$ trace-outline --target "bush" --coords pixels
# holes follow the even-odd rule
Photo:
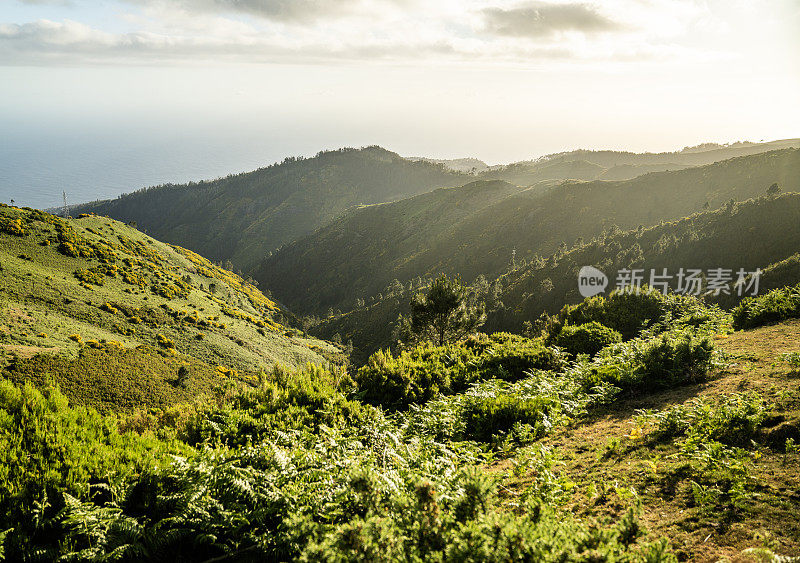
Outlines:
[[[738,446],[749,447],[752,441],[757,435],[757,431],[770,412],[764,400],[758,394],[731,394],[713,399],[692,399],[684,405],[679,405],[659,412],[645,411],[638,416],[640,423],[654,425],[654,430],[651,436],[654,440],[661,441],[686,436],[698,441],[714,440],[729,446]]]
[[[187,453],[190,449],[173,442],[161,442],[154,438],[119,432],[116,418],[102,416],[92,409],[68,407],[66,398],[57,390],[38,391],[31,386],[16,387],[8,381],[0,380],[0,529],[13,528],[3,543],[8,560],[30,560],[31,556],[21,558],[20,553],[31,548],[32,542],[54,542],[53,538],[66,535],[68,526],[57,517],[64,508],[69,497],[100,504],[110,500],[111,492],[124,478],[155,466],[169,453]]]
[[[465,390],[471,383],[493,378],[511,381],[519,379],[528,371],[536,369],[554,369],[558,367],[560,360],[554,351],[545,347],[542,342],[504,333],[497,333],[490,336],[482,335],[472,337],[461,343],[446,346],[420,345],[393,357],[389,352],[381,351],[371,356],[366,365],[359,369],[356,377],[360,392],[360,397],[367,402],[395,408],[404,408],[411,404],[421,404],[440,394],[449,395]]]
[[[558,314],[555,324],[550,330],[553,337],[561,325],[579,325],[592,322],[596,322],[619,332],[625,340],[636,337],[645,328],[671,318],[675,319],[695,313],[705,312],[706,308],[700,301],[691,296],[661,293],[644,286],[637,292],[613,290],[607,297],[600,295],[587,299],[576,305],[565,306]]]
[[[734,329],[749,329],[784,320],[790,318],[800,318],[800,284],[792,287],[786,287],[773,290],[764,295],[744,298],[732,311]]]
[[[362,404],[347,399],[343,392],[352,389],[352,381],[343,373],[331,371],[309,364],[302,369],[290,371],[278,366],[269,373],[261,373],[258,387],[237,392],[229,398],[225,405],[212,407],[198,413],[186,431],[190,444],[217,443],[228,445],[243,445],[260,441],[278,431],[317,430],[320,425],[332,426],[345,423],[354,424],[368,415],[368,411]]]
[[[83,282],[89,284],[100,286],[104,285],[105,275],[103,273],[94,268],[89,269],[79,269],[74,272],[74,277]]]
[[[534,428],[532,438],[538,438],[545,433],[544,423],[550,409],[555,405],[553,399],[546,397],[525,398],[513,395],[500,394],[493,397],[471,396],[466,399],[463,406],[463,414],[465,425],[464,438],[488,442],[511,430],[517,424],[526,424]]]
[[[13,219],[9,217],[2,217],[0,220],[0,231],[15,236],[26,236],[27,232],[20,217],[15,218]]]
[[[552,343],[573,355],[586,354],[593,356],[605,347],[622,341],[622,335],[617,331],[594,321],[580,325],[565,325],[555,337],[551,339]]]
[[[643,391],[676,386],[703,380],[713,365],[713,345],[709,337],[698,337],[687,331],[673,331],[648,339],[638,339],[608,347],[599,353],[593,364],[588,364],[584,372],[586,385],[592,385],[600,381],[608,382],[625,389]]]
[[[157,334],[156,337],[157,342],[160,347],[168,349],[174,349],[175,346],[173,341],[161,334]]]
[[[541,340],[528,338],[508,333],[495,333],[485,339],[485,344],[478,348],[481,353],[479,365],[481,374],[478,379],[469,379],[470,383],[479,379],[497,378],[505,380],[514,381],[521,378],[528,372],[535,369],[544,370],[554,370],[560,367],[560,357],[551,349],[546,347]],[[469,347],[472,343],[469,338],[464,344]]]

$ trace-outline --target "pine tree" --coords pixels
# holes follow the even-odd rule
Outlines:
[[[404,339],[427,340],[440,345],[457,340],[473,332],[486,321],[484,306],[474,289],[464,286],[458,277],[452,279],[443,274],[436,278],[426,293],[418,293],[412,297],[410,319],[403,319],[404,330],[403,331]]]

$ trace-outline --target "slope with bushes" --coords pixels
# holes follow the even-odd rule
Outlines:
[[[337,347],[305,336],[285,324],[290,318],[252,284],[190,251],[159,242],[124,224],[97,215],[65,220],[40,211],[1,206],[0,217],[0,373],[16,382],[57,383],[72,401],[101,408],[118,407],[130,409],[148,405],[164,407],[247,376],[270,364],[301,365],[309,361],[321,363],[340,354]]]
[[[664,267],[672,275],[671,286],[675,290],[679,268],[724,268],[731,269],[732,282],[736,281],[738,268],[751,272],[760,267],[764,272],[760,283],[763,291],[782,285],[800,283],[795,254],[800,244],[800,226],[796,219],[800,213],[800,195],[792,192],[781,195],[750,200],[711,211],[703,211],[683,219],[648,228],[626,231],[607,229],[602,235],[540,260],[533,261],[507,272],[483,289],[488,311],[487,329],[516,332],[522,331],[526,322],[532,323],[544,312],[555,314],[565,305],[581,302],[577,281],[579,269],[589,264],[599,268],[609,277],[608,293],[615,287],[617,271],[633,267],[645,270],[648,282],[651,269],[660,273]],[[411,291],[403,287],[395,295],[385,292],[381,299],[368,301],[361,307],[322,320],[311,331],[323,338],[339,338],[353,343],[357,358],[362,360],[377,349],[394,344],[393,326],[400,314],[407,314]],[[731,283],[730,294],[712,295],[708,298],[728,308],[736,305],[741,298]]]
[[[792,492],[797,480],[797,380],[789,375],[794,368],[774,356],[797,350],[798,323],[730,335],[730,318],[689,298],[668,305],[681,312],[708,312],[709,319],[694,324],[681,317],[649,318],[623,342],[610,342],[592,358],[581,354],[572,362],[541,340],[503,334],[476,336],[446,347],[423,346],[399,356],[381,354],[351,378],[342,370],[309,366],[294,372],[278,369],[261,373],[254,385],[184,406],[192,415],[155,419],[70,406],[58,390],[0,383],[0,552],[9,560],[48,559],[145,561],[268,560],[583,561],[606,560],[651,562],[797,554],[799,547],[793,515],[800,501]],[[614,305],[586,305],[598,323],[615,321]],[[631,297],[637,311],[650,311],[648,294]],[[439,388],[426,384],[430,374],[438,374]]]

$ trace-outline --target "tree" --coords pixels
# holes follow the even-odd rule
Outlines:
[[[443,274],[435,279],[426,293],[418,293],[412,297],[410,319],[403,319],[404,333],[418,340],[427,340],[440,345],[457,340],[473,332],[485,322],[486,317],[483,303],[474,289],[464,286],[458,277],[452,279]]]
[[[781,189],[778,183],[772,183],[767,190],[767,194],[770,195],[776,195],[780,193]]]

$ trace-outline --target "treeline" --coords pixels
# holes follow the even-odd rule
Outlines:
[[[426,192],[438,187],[463,184],[468,176],[446,170],[441,165],[425,162],[411,162],[379,147],[322,152],[312,158],[291,157],[278,164],[250,172],[210,181],[150,188],[116,199],[74,207],[73,213],[92,212],[127,222],[135,221],[139,228],[164,241],[190,248],[215,261],[231,260],[236,267],[247,273],[267,255],[283,245],[322,226],[353,206],[390,201]]]
[[[800,281],[796,251],[800,246],[800,194],[791,193],[777,196],[767,196],[727,205],[717,210],[701,212],[677,221],[625,231],[613,226],[588,241],[581,241],[570,248],[562,247],[548,257],[535,257],[508,270],[492,282],[480,277],[475,284],[486,300],[487,330],[522,331],[526,323],[532,323],[544,312],[555,313],[566,303],[576,303],[583,299],[578,292],[578,272],[583,265],[596,266],[609,277],[608,291],[614,288],[618,270],[625,268],[643,269],[648,277],[651,269],[676,274],[681,269],[732,269],[731,295],[711,295],[707,299],[730,307],[739,301],[733,287],[739,267],[751,272],[763,268],[762,288],[770,289]],[[337,334],[345,341],[351,340],[359,359],[380,348],[391,345],[395,340],[390,327],[400,314],[408,314],[407,292],[403,297],[395,295],[343,314],[324,319],[313,331],[321,337],[330,338]],[[678,279],[672,278],[670,287],[675,288]]]
[[[800,149],[788,149],[738,158],[702,167],[673,172],[653,173],[623,182],[564,182],[557,186],[520,190],[502,182],[475,182],[458,189],[444,190],[398,202],[359,210],[291,244],[265,261],[253,276],[265,287],[269,287],[277,298],[298,314],[322,314],[331,307],[348,311],[356,298],[369,299],[395,278],[404,282],[438,272],[460,275],[469,282],[482,275],[492,278],[502,275],[512,264],[547,256],[594,236],[616,224],[622,231],[680,219],[695,213],[766,194],[774,183],[784,191],[800,191]]]

